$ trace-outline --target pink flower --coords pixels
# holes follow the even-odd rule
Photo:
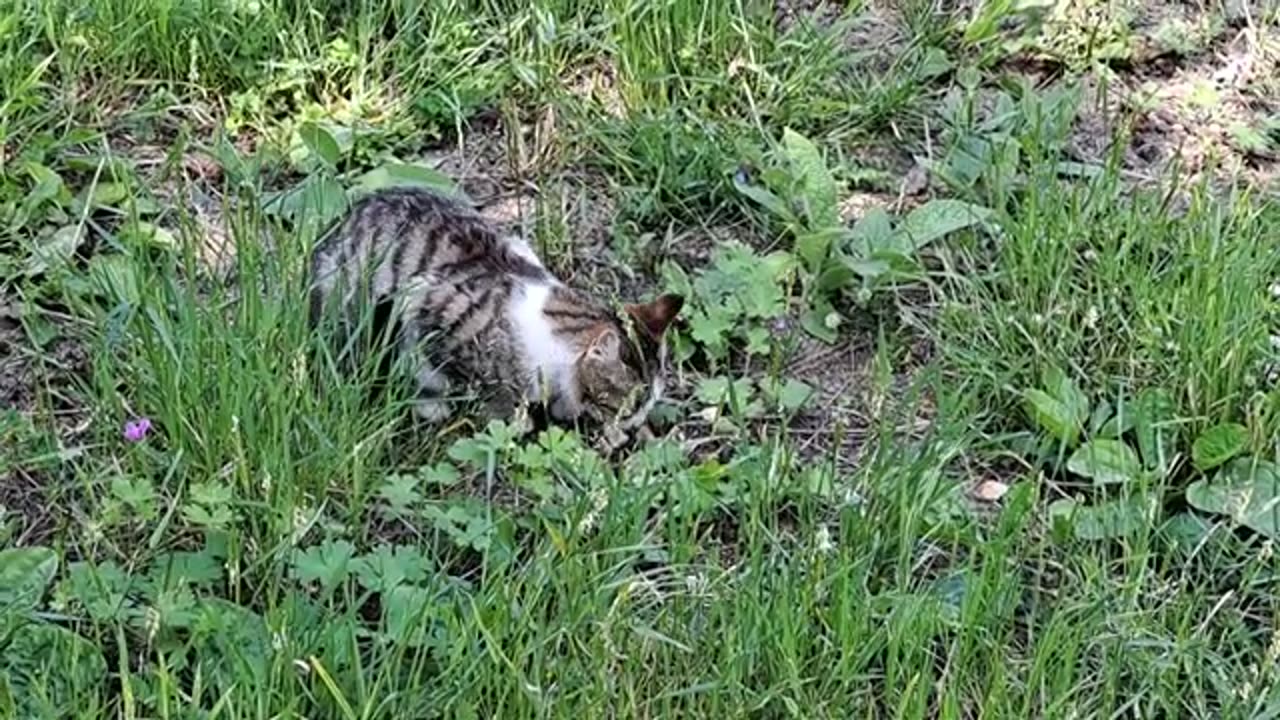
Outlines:
[[[151,421],[146,417],[142,417],[125,423],[123,434],[124,439],[130,442],[138,442],[144,439],[151,427]]]

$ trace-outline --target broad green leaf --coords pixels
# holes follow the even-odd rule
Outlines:
[[[178,551],[157,556],[152,565],[151,576],[160,582],[167,578],[171,582],[175,581],[199,585],[209,585],[223,579],[223,562],[216,554],[206,549],[198,552]]]
[[[814,395],[814,389],[807,384],[793,378],[788,378],[784,381],[779,381],[773,378],[764,378],[759,384],[762,391],[771,401],[786,411],[794,411],[802,407]]]
[[[944,198],[932,200],[911,211],[897,230],[895,246],[905,250],[917,250],[953,232],[979,224],[992,215],[991,209],[957,200]]]
[[[809,231],[800,232],[797,236],[795,242],[796,252],[811,272],[817,272],[829,255],[836,240],[844,234],[843,228],[826,226]]]
[[[768,320],[777,317],[785,312],[788,299],[783,289],[766,275],[756,275],[736,294],[743,313],[749,317]]]
[[[425,572],[430,563],[420,550],[409,546],[380,544],[372,553],[355,558],[350,566],[359,584],[367,590],[384,594],[403,584],[417,582],[425,577]]]
[[[883,260],[861,260],[848,258],[843,261],[843,267],[847,269],[849,273],[867,280],[874,280],[890,273],[892,269],[889,263]],[[832,272],[834,268],[829,268],[827,272]]]
[[[1214,530],[1214,524],[1199,514],[1190,512],[1181,512],[1169,519],[1160,529],[1160,533],[1163,538],[1177,547],[1188,549],[1194,548],[1201,544]]]
[[[308,548],[300,552],[294,562],[292,573],[297,580],[305,584],[315,582],[326,592],[330,591],[347,578],[349,566],[356,549],[350,542],[343,540],[333,541],[327,540],[320,545]]]
[[[1104,399],[1093,409],[1088,422],[1088,431],[1091,436],[1096,436],[1101,434],[1101,429],[1106,421],[1112,416],[1113,408],[1108,400]]]
[[[175,235],[171,231],[148,222],[136,222],[134,229],[133,236],[142,242],[152,246],[166,250],[172,250],[178,248],[178,241]]]
[[[77,199],[77,206],[83,209],[108,208],[117,207],[130,196],[130,189],[127,184],[116,182],[101,182],[83,189]]]
[[[1138,448],[1146,467],[1163,475],[1168,471],[1167,463],[1172,450],[1171,444],[1174,436],[1172,425],[1175,419],[1176,406],[1170,396],[1160,388],[1149,388],[1140,392],[1132,406],[1133,426],[1138,443]]]
[[[792,214],[784,201],[773,193],[761,187],[747,183],[735,177],[734,186],[739,193],[760,205],[775,216],[783,220],[792,220]]]
[[[1073,499],[1067,499],[1056,501],[1050,505],[1048,511],[1051,517],[1067,522],[1076,538],[1091,541],[1110,539],[1129,535],[1148,524],[1155,507],[1154,502],[1140,495],[1135,495],[1128,498],[1106,501],[1090,505],[1083,504]]]
[[[664,287],[668,290],[679,294],[686,298],[694,297],[693,283],[688,274],[680,265],[670,261],[663,263],[661,272]]]
[[[1188,487],[1186,497],[1189,504],[1201,511],[1229,517],[1235,524],[1246,526],[1272,539],[1280,539],[1280,468],[1270,462],[1246,457],[1237,459],[1221,469],[1213,480],[1200,479]]]
[[[846,260],[842,263],[833,263],[827,266],[818,277],[815,283],[816,289],[823,294],[829,294],[850,285],[857,276],[862,274],[857,261]]]
[[[328,224],[348,209],[348,197],[340,184],[331,177],[322,174],[310,176],[289,190],[264,196],[263,211],[268,214],[285,218],[297,226],[315,230]]]
[[[82,605],[90,618],[99,621],[115,621],[122,620],[133,611],[133,602],[129,596],[130,578],[114,561],[107,560],[99,564],[84,562],[70,562],[65,578],[59,582],[57,595],[70,597]]]
[[[199,600],[194,610],[195,620],[189,636],[190,649],[200,660],[202,674],[228,686],[242,681],[245,676],[265,676],[276,653],[287,652],[290,644],[298,642],[290,633],[274,633],[262,616],[245,607],[220,598],[205,598]],[[292,605],[289,612],[293,628],[317,626],[302,612],[302,604],[291,591],[280,602],[286,606]],[[334,624],[326,628],[326,635],[332,635]]]
[[[856,221],[849,236],[849,250],[855,257],[867,258],[876,250],[889,248],[892,242],[893,232],[889,214],[882,207],[875,207],[870,209]]]
[[[1054,437],[1069,444],[1074,444],[1079,435],[1081,427],[1081,419],[1078,413],[1067,403],[1039,389],[1027,389],[1023,394],[1028,406],[1028,412],[1037,425]]]
[[[30,718],[65,718],[83,716],[85,709],[101,705],[109,674],[99,647],[72,631],[54,624],[33,622],[20,626],[5,638],[6,644],[0,656],[0,677],[6,677],[16,705],[16,714],[3,717]]]
[[[759,258],[755,261],[759,266],[764,274],[778,283],[784,283],[797,268],[795,257],[789,252],[778,250]]]
[[[8,612],[26,612],[34,609],[57,571],[58,559],[54,551],[44,547],[9,548],[0,552],[0,614]]]
[[[747,354],[752,355],[763,355],[768,354],[772,346],[770,341],[771,337],[769,330],[763,327],[755,326],[747,328],[745,334],[746,345],[744,349]]]
[[[715,357],[721,357],[728,351],[728,339],[735,326],[735,315],[723,307],[708,308],[706,312],[698,311],[689,317],[689,326],[693,339],[700,343]]]
[[[873,250],[869,261],[887,264],[889,277],[911,279],[919,276],[921,269],[919,262],[911,255],[889,248]]]
[[[929,47],[925,51],[914,72],[915,77],[921,80],[928,80],[939,76],[951,70],[954,65],[943,48]]]
[[[1248,442],[1248,429],[1237,423],[1225,423],[1210,428],[1195,439],[1192,448],[1192,458],[1194,466],[1202,472],[1219,466],[1235,457],[1244,450]]]
[[[341,159],[341,150],[337,141],[328,130],[315,123],[305,123],[298,128],[298,135],[309,151],[327,165],[335,169]]]
[[[812,336],[829,344],[834,344],[838,337],[839,316],[830,309],[823,307],[814,307],[806,310],[801,316],[801,326]],[[837,320],[833,325],[830,319],[833,315]]]
[[[378,491],[378,496],[387,503],[388,507],[393,513],[402,514],[407,513],[410,507],[421,501],[423,497],[417,488],[420,482],[419,476],[404,474],[392,474],[385,479]]]
[[[92,175],[96,174],[101,180],[126,183],[135,179],[134,167],[132,163],[124,157],[101,155],[83,155],[67,154],[62,156],[62,162],[68,170]]]
[[[1042,376],[1042,387],[1049,395],[1059,401],[1066,408],[1071,418],[1071,426],[1077,434],[1089,416],[1090,404],[1087,396],[1071,379],[1066,373],[1056,366],[1049,366]],[[1070,442],[1074,442],[1076,435],[1072,434]]]
[[[28,276],[34,276],[62,268],[72,259],[85,237],[84,227],[77,223],[61,227],[49,237],[39,241],[27,258],[25,270]]]
[[[388,163],[364,173],[355,182],[356,187],[365,192],[371,192],[392,187],[405,187],[424,188],[455,196],[460,194],[460,189],[449,176],[433,168],[424,165],[403,163]]]
[[[1111,413],[1110,403],[1106,403],[1107,408],[1106,419],[1095,432],[1097,436],[1118,439],[1134,428],[1136,419],[1134,403],[1122,401]]]
[[[1137,455],[1128,445],[1121,441],[1112,439],[1098,438],[1088,442],[1077,449],[1068,460],[1067,466],[1072,473],[1089,478],[1100,484],[1128,482],[1135,480],[1141,471],[1141,464]]]
[[[753,393],[750,378],[739,378],[731,383],[728,378],[721,376],[704,378],[695,389],[695,397],[700,401],[708,405],[717,405],[727,402],[733,401],[744,404],[749,401]]]
[[[25,202],[29,208],[34,208],[47,201],[56,198],[64,188],[63,180],[56,172],[41,164],[34,162],[28,162],[25,167],[35,181],[35,185],[25,198]]]
[[[418,474],[426,484],[448,487],[457,484],[461,479],[461,475],[455,466],[445,461],[441,461],[431,466],[424,466],[418,470]]]
[[[799,184],[799,189],[807,211],[807,218],[811,227],[816,229],[840,225],[837,203],[837,186],[818,148],[807,138],[789,128],[784,130],[782,144],[793,173]]]
[[[481,436],[476,437],[460,438],[451,445],[447,452],[448,457],[452,460],[463,465],[468,465],[477,470],[482,471],[487,470],[497,451],[494,448],[488,438]]]

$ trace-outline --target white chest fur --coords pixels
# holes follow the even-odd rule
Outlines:
[[[572,347],[554,333],[550,321],[543,312],[551,291],[551,285],[543,283],[524,283],[512,293],[510,312],[513,328],[531,372],[529,391],[531,399],[553,398],[576,405],[576,400],[573,396],[573,375],[576,357]]]

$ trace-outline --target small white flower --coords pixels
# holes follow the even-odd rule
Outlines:
[[[629,582],[628,593],[629,594],[639,591],[650,596],[659,602],[663,601],[664,597],[659,587],[652,579],[647,576],[641,576]]]
[[[304,539],[310,529],[311,523],[305,508],[297,505],[293,510],[293,527],[291,540],[295,546]]]
[[[1100,313],[1096,306],[1090,306],[1087,311],[1083,322],[1085,327],[1089,329],[1094,329],[1099,321]]]
[[[1280,301],[1280,282],[1275,282],[1270,285],[1269,290],[1272,297]]]
[[[595,528],[600,514],[608,506],[608,495],[602,488],[598,488],[590,492],[590,498],[592,502],[592,506],[579,522],[578,527],[578,532],[589,532]]]
[[[1083,252],[1083,256],[1086,261],[1091,263],[1096,261],[1098,258],[1096,251],[1090,248],[1091,249],[1087,249]]]
[[[1270,643],[1266,652],[1266,659],[1269,664],[1274,664],[1280,657],[1280,627],[1277,627],[1273,632]]]
[[[814,543],[816,551],[822,554],[828,554],[835,550],[835,544],[832,539],[830,531],[825,523],[819,526],[815,534],[815,539]]]
[[[294,382],[300,387],[304,384],[308,375],[308,365],[306,353],[300,350],[293,357],[291,363],[291,373]]]
[[[853,507],[857,507],[861,506],[865,503],[865,499],[852,487],[846,487],[843,496],[843,501],[846,506]]]
[[[686,589],[691,595],[698,596],[706,594],[709,584],[705,576],[701,573],[689,574],[684,578]]]
[[[144,624],[146,636],[149,643],[153,641],[160,628],[161,620],[159,611],[154,607],[149,607],[145,610],[144,617]]]

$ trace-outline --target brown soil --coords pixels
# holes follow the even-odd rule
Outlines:
[[[77,436],[86,429],[87,410],[76,406],[68,394],[74,379],[87,371],[87,352],[76,342],[65,334],[55,338],[41,351],[31,347],[19,319],[16,300],[0,294],[0,411],[15,411],[20,419],[31,421],[38,429],[53,429],[63,448],[75,447]],[[62,521],[63,511],[52,499],[54,474],[46,469],[47,465],[37,468],[19,465],[25,458],[3,457],[0,461],[0,505],[18,518],[14,540],[17,545],[39,544],[49,538]]]

